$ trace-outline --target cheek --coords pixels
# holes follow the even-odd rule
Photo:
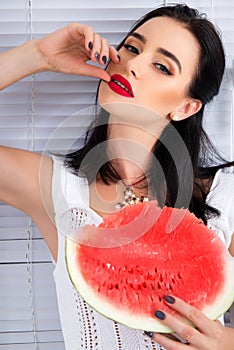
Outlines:
[[[147,89],[143,90],[142,98],[145,102],[148,101],[148,104],[153,107],[160,111],[164,114],[166,114],[169,112],[179,104],[180,104],[181,100],[183,100],[185,96],[184,91],[181,90],[183,89],[178,88],[178,84],[175,85],[177,86],[166,86],[162,84],[158,83],[157,82],[157,87],[154,88],[156,89]]]

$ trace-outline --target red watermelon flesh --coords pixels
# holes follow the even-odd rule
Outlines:
[[[156,219],[153,225],[139,237],[127,244],[106,248],[85,245],[76,243],[67,238],[66,255],[68,270],[72,281],[77,290],[92,307],[107,317],[133,328],[161,332],[167,332],[172,331],[156,320],[153,313],[158,309],[174,313],[163,301],[164,295],[173,295],[179,297],[203,311],[210,319],[215,319],[227,310],[234,299],[234,261],[229,255],[224,245],[214,232],[208,228],[188,210],[168,208],[159,209],[154,201],[130,206],[106,217],[101,225],[96,229],[92,227],[92,234],[101,235],[101,229],[117,228],[125,226],[134,229],[134,225],[128,226],[132,222],[137,225],[136,217],[140,218],[141,223],[152,222],[153,208]],[[147,212],[146,207],[152,208]]]

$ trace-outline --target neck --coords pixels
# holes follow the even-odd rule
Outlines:
[[[119,175],[125,182],[130,184],[139,178],[141,178],[149,168],[151,160],[152,155],[151,151],[156,141],[155,137],[151,135],[147,134],[138,127],[125,125],[121,124],[112,123],[108,125],[108,154],[112,164],[115,169]]]
[[[107,139],[109,143],[107,147],[110,161],[121,178],[126,180],[126,182],[130,183],[135,181],[142,176],[148,171],[152,161],[152,151],[156,142],[169,121],[166,118],[152,110],[133,104],[119,104],[105,105],[105,108],[110,114],[108,125],[108,132]]]
[[[165,118],[153,115],[148,118],[148,114],[144,113],[144,120],[137,119],[137,116],[130,114],[135,123],[130,122],[130,118],[121,118],[115,116],[117,115],[110,114],[108,126],[108,150],[109,158],[113,166],[119,175],[125,182],[130,184],[143,176],[149,169],[152,159],[152,150],[157,140],[168,122]],[[151,120],[148,123],[147,120]]]

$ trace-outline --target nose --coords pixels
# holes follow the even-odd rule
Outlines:
[[[143,57],[144,56],[140,54],[136,56],[128,60],[128,61],[126,64],[126,70],[128,74],[133,76],[137,79],[141,78],[141,77],[145,70],[146,65],[145,58]]]

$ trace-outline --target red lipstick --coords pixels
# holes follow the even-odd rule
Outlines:
[[[117,74],[115,74],[111,76],[111,80],[108,84],[111,89],[116,93],[125,97],[128,97],[133,98],[134,96],[133,91],[131,85],[128,80],[121,75]]]

